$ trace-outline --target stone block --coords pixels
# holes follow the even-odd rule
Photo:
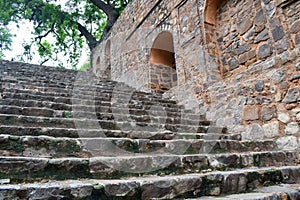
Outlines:
[[[198,178],[190,178],[186,176],[179,179],[163,179],[158,182],[149,182],[142,185],[141,190],[142,190],[141,199],[164,199],[173,198],[187,193],[190,192],[196,191],[200,189],[202,185],[202,180]]]
[[[300,30],[300,21],[299,20],[295,21],[291,26],[290,31],[292,34],[295,34],[299,32]]]
[[[229,67],[229,69],[230,71],[235,69],[239,67],[239,64],[237,59],[236,58],[232,58],[228,61]]]
[[[263,59],[271,55],[272,51],[271,52],[271,48],[268,44],[265,44],[261,45],[258,49],[258,58]]]
[[[245,54],[243,54],[239,56],[239,61],[238,59],[239,64],[243,64],[247,62],[247,55]]]
[[[271,77],[275,84],[277,84],[283,81],[286,77],[286,72],[284,71],[274,70],[276,71],[272,71],[270,74]]]
[[[261,120],[266,121],[268,121],[274,118],[274,116],[275,118],[277,114],[276,111],[276,107],[274,106],[269,107],[265,106],[263,108],[262,106],[261,113]]]
[[[247,179],[245,175],[243,174],[232,174],[228,176],[227,176],[224,181],[224,184],[222,189],[222,193],[238,193],[243,191],[246,190],[247,186]]]
[[[258,42],[264,41],[270,38],[269,37],[268,29],[265,28],[262,32],[257,35],[254,40],[254,43],[260,43]]]
[[[251,49],[250,45],[246,43],[247,44],[243,44],[238,47],[235,51],[235,54],[239,55],[244,53],[250,50]]]
[[[259,10],[256,14],[254,18],[254,24],[257,26],[264,26],[266,22],[266,18],[264,14],[263,10]]]
[[[258,120],[259,118],[259,109],[260,111],[259,107],[255,106],[248,106],[244,107],[242,115],[242,119],[247,121],[250,120]]]
[[[286,123],[290,121],[290,117],[288,113],[278,112],[278,120],[284,123]]]
[[[288,134],[296,134],[300,133],[300,131],[299,126],[297,122],[292,122],[288,124],[285,129],[285,133]]]
[[[249,18],[246,19],[240,23],[238,25],[238,32],[242,35],[248,31],[252,26],[253,25],[253,21]]]
[[[264,131],[264,136],[267,138],[271,138],[275,137],[279,135],[279,123],[276,121],[272,122],[271,122],[267,124],[265,124],[262,126]]]
[[[293,136],[285,136],[287,137],[282,137],[276,140],[276,144],[277,143],[279,149],[284,150],[293,150],[297,149],[299,145],[297,139],[297,137]]]
[[[296,114],[296,120],[299,121],[300,121],[300,113]]]
[[[243,133],[242,134],[242,140],[249,140],[253,141],[258,140],[262,140],[263,138],[264,132],[262,128],[259,124],[253,124],[251,128],[247,131]]]
[[[297,116],[295,115],[300,114],[300,108],[296,108],[292,109],[292,112],[293,116]]]
[[[264,84],[265,85],[263,80],[258,80],[255,85],[255,90],[258,92],[262,92],[264,88]]]
[[[298,99],[300,95],[299,88],[297,87],[293,88],[290,88],[287,93],[285,97],[282,102],[285,103],[293,103],[297,102]]]
[[[272,31],[272,35],[275,42],[276,42],[283,38],[284,34],[284,32],[282,26],[276,26]]]
[[[288,48],[288,43],[286,39],[283,39],[279,41],[276,45],[277,53],[280,54],[287,50]]]

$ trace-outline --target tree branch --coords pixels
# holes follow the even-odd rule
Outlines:
[[[104,13],[108,16],[109,20],[111,20],[117,16],[119,15],[115,8],[112,6],[103,2],[102,0],[90,0],[92,3],[100,9],[104,11]]]
[[[105,3],[101,0],[90,0],[92,3],[100,9],[104,11],[108,18],[108,22],[106,26],[103,31],[103,33],[101,37],[101,40],[106,36],[111,28],[118,18],[119,17],[119,13],[117,9],[114,7],[110,5]]]
[[[38,36],[35,38],[40,40],[38,41],[40,41],[44,38],[48,36],[51,32],[54,32],[54,25],[56,24],[53,23],[50,30],[49,30],[43,35]],[[38,28],[41,24],[41,23],[37,26]]]
[[[87,39],[90,50],[92,50],[98,43],[98,42],[92,34],[83,26],[78,22],[76,22],[78,27],[78,29],[83,36]]]

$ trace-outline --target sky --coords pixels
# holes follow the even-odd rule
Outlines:
[[[31,31],[32,33],[33,31],[33,24],[28,21],[25,21],[25,20],[18,23],[19,27],[18,29],[16,23],[10,23],[8,27],[13,35],[12,42],[11,51],[4,51],[4,59],[6,60],[10,60],[19,61],[18,56],[22,55],[24,50],[22,45],[25,41],[29,42],[32,37]],[[78,64],[78,68],[84,64],[88,61],[89,57],[89,51],[87,45],[85,48]],[[33,64],[40,64],[40,59],[38,55],[33,56],[33,61],[29,61],[25,60],[25,62],[29,62]],[[52,61],[48,61],[44,63],[44,65],[53,66],[57,66],[57,63],[56,63]],[[63,5],[67,0],[62,0],[57,2],[59,2],[59,4]],[[59,55],[60,60],[64,61],[65,57],[64,59],[63,53],[62,55]],[[54,40],[55,39],[49,38],[46,39],[50,42]],[[34,52],[37,52],[37,48],[36,47],[31,50]]]

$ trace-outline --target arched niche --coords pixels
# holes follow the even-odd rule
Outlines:
[[[223,75],[223,68],[222,64],[221,55],[218,42],[217,41],[217,32],[218,26],[217,17],[220,7],[228,0],[206,0],[204,12],[204,20],[205,38],[205,42],[207,46],[207,49],[211,64],[211,66],[215,66],[213,69],[217,76],[218,75]]]
[[[104,75],[107,79],[111,79],[111,42],[112,41],[108,40],[105,46],[105,64],[104,62],[105,66]]]
[[[173,87],[177,85],[177,79],[176,64],[174,48],[173,37],[171,33],[166,31],[159,33],[153,43],[150,53],[150,74],[151,88],[153,92],[162,93],[167,91]]]
[[[206,0],[205,9],[204,17],[205,19],[205,23],[214,26],[216,25],[216,17],[218,10],[219,6],[220,6],[222,1],[220,0]]]

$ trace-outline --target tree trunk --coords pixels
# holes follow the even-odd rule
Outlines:
[[[78,27],[78,29],[83,36],[87,39],[89,48],[91,49],[89,50],[93,50],[96,46],[98,43],[98,42],[94,36],[83,26],[80,23],[76,22]]]
[[[103,2],[102,0],[90,0],[92,3],[100,9],[104,11],[108,18],[108,22],[105,28],[104,28],[102,36],[101,35],[101,40],[107,35],[109,31],[112,27],[113,25],[116,21],[118,19],[119,15],[118,11],[112,6]]]

